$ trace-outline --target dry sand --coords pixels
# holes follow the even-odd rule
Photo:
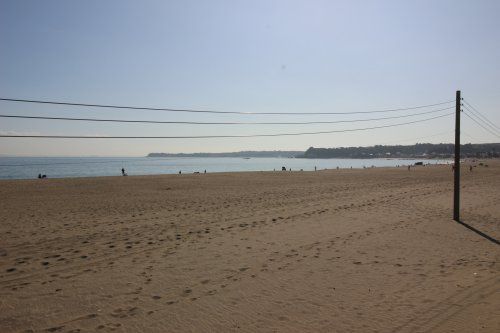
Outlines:
[[[500,332],[500,247],[452,220],[452,173],[449,166],[425,166],[408,171],[404,168],[318,171],[180,175],[0,181],[0,332],[6,332],[410,332]],[[462,220],[499,240],[500,236],[500,163],[488,160],[489,166],[463,171]]]

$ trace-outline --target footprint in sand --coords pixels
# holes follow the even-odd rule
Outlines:
[[[105,329],[113,331],[116,330],[122,326],[120,323],[108,323],[106,324],[97,326],[96,329],[99,330]]]
[[[119,308],[114,310],[110,315],[114,317],[123,318],[131,316],[133,316],[138,313],[137,312],[138,308],[136,307],[130,307],[125,309]]]
[[[191,294],[192,292],[192,290],[188,288],[184,290],[183,290],[182,294],[183,296],[187,296]]]

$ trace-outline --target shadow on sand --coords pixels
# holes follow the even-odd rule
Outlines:
[[[458,220],[456,222],[462,225],[470,230],[492,242],[498,245],[500,245],[500,241],[486,234],[481,231],[462,221]]]

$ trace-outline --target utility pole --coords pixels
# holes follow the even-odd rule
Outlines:
[[[455,138],[454,174],[454,198],[453,215],[453,219],[458,222],[460,221],[460,213],[459,215],[460,207],[460,123],[461,101],[461,92],[456,90],[456,106],[455,129]]]

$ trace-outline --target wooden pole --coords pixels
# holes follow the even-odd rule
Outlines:
[[[461,92],[456,90],[456,106],[455,129],[455,135],[454,170],[454,198],[453,215],[453,219],[458,222],[460,221],[460,123],[461,101]]]

